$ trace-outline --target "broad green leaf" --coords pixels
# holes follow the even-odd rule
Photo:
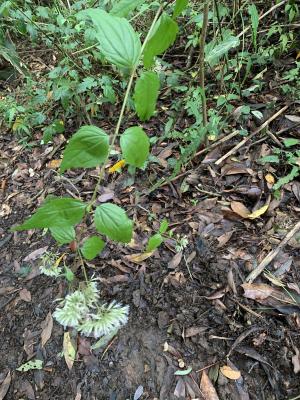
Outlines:
[[[139,59],[141,50],[141,45],[139,37],[130,24],[126,19],[113,16],[100,9],[88,9],[79,13],[82,15],[90,17],[97,31],[95,35],[100,44],[101,50],[107,60],[113,64],[121,68],[127,68],[132,69],[137,63]]]
[[[15,231],[27,230],[37,228],[42,228],[63,227],[73,225],[79,223],[85,214],[86,204],[79,200],[71,198],[62,198],[52,197],[45,200],[45,201],[30,218],[26,220],[23,224],[13,228],[14,232]]]
[[[65,226],[55,227],[49,228],[50,232],[53,237],[59,244],[64,245],[62,244],[67,244],[75,240],[75,231],[72,225],[66,225]]]
[[[110,11],[110,14],[119,17],[127,17],[129,13],[142,4],[146,0],[119,0],[117,3],[116,2]]]
[[[156,233],[158,234],[154,234],[149,240],[146,248],[146,252],[151,252],[157,248],[162,244],[164,239],[163,238],[160,233]]]
[[[60,171],[63,172],[67,169],[72,168],[87,167],[94,167],[104,162],[108,154],[109,142],[109,137],[103,130],[95,126],[82,126],[71,138],[64,152],[62,162],[60,167]]]
[[[167,231],[169,224],[167,220],[168,219],[164,219],[161,223],[160,225],[159,232],[160,234],[164,234]]]
[[[38,370],[42,369],[43,362],[44,361],[36,359],[38,360],[34,360],[28,361],[28,362],[21,365],[20,367],[16,368],[16,370],[22,372],[26,372],[30,370],[38,369]]]
[[[188,3],[188,0],[176,0],[175,7],[174,5],[173,18],[174,18],[178,17],[186,7]]]
[[[82,254],[87,260],[91,260],[95,258],[103,249],[105,245],[105,243],[100,237],[96,236],[91,236],[91,237],[84,241],[83,245],[80,249]]]
[[[141,127],[136,126],[127,129],[121,136],[120,140],[120,144],[125,161],[130,165],[137,167],[142,167],[147,158],[149,154],[150,143],[149,139]]]
[[[125,243],[131,242],[132,234],[133,222],[128,218],[124,210],[116,205],[111,203],[105,203],[105,204],[98,206],[95,211],[94,220],[96,228],[100,233],[104,234],[110,238],[110,239]]]
[[[288,138],[283,140],[284,144],[284,146],[288,148],[296,145],[300,144],[300,140],[295,138]]]
[[[154,28],[153,33],[147,43],[145,47],[144,54],[144,64],[146,68],[150,68],[153,64],[154,60],[154,57],[166,51],[175,41],[178,30],[178,26],[176,22],[170,17],[165,13],[163,13],[157,22]]]
[[[257,33],[259,22],[259,16],[257,8],[255,4],[250,4],[248,8],[248,12],[249,12],[251,19],[252,31],[252,35],[253,43],[256,50],[257,44]]]
[[[154,113],[158,96],[160,83],[159,79],[157,74],[153,72],[144,72],[141,76],[137,81],[135,86],[134,97],[135,108],[138,115],[141,121],[145,121],[149,119]]]
[[[206,54],[205,59],[209,64],[213,65],[217,62],[218,62],[221,57],[228,53],[229,50],[238,46],[239,44],[239,37],[230,36],[222,42],[217,45],[211,50],[210,49],[209,54]]]

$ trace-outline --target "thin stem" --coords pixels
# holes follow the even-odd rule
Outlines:
[[[160,15],[162,10],[162,6],[160,6],[154,18],[141,48],[140,54],[138,59],[136,63],[133,67],[127,87],[119,116],[114,133],[111,138],[111,140],[108,151],[106,159],[104,161],[99,173],[98,180],[95,187],[89,206],[90,209],[95,202],[98,190],[101,182],[104,176],[105,170],[105,166],[107,162],[112,148],[119,134],[120,129],[126,107],[129,96],[140,58],[144,51],[146,45],[149,39],[153,29]]]
[[[200,47],[199,50],[199,82],[203,92],[202,95],[202,107],[203,125],[206,126],[207,124],[207,108],[205,92],[205,78],[204,67],[205,47],[206,39],[208,23],[208,18],[209,8],[208,1],[204,4],[203,15],[203,22],[202,29],[199,42]]]

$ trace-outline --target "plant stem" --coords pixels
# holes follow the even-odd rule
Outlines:
[[[205,49],[206,37],[207,33],[208,21],[209,6],[208,1],[204,4],[203,15],[203,22],[202,29],[199,42],[200,47],[199,52],[199,82],[203,92],[202,95],[202,110],[203,122],[204,128],[207,124],[207,108],[205,92],[205,78],[204,67]]]
[[[99,173],[98,180],[94,189],[93,195],[89,205],[90,210],[95,202],[98,190],[105,173],[105,166],[107,162],[112,148],[119,134],[120,129],[126,107],[129,96],[138,65],[141,57],[144,51],[146,45],[149,39],[153,29],[162,11],[162,6],[160,6],[154,18],[141,48],[140,54],[138,59],[132,70],[127,87],[124,97],[121,109],[119,116],[114,133],[111,138],[107,156],[103,163]]]

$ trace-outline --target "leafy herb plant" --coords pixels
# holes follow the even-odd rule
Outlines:
[[[128,20],[118,15],[124,15],[122,10],[116,11],[115,7],[110,14],[101,9],[87,9],[76,14],[79,21],[89,21],[96,32],[95,37],[105,59],[128,78],[128,82],[119,117],[113,134],[109,136],[103,129],[93,125],[82,126],[71,138],[65,149],[60,168],[61,173],[74,168],[90,168],[100,166],[99,176],[91,198],[89,202],[67,197],[49,196],[33,215],[22,224],[14,228],[15,232],[37,228],[47,228],[56,241],[61,244],[76,242],[77,253],[81,263],[86,282],[85,287],[68,294],[53,314],[62,325],[72,327],[83,334],[98,337],[111,334],[127,322],[128,307],[113,302],[108,305],[100,303],[98,291],[95,282],[88,280],[84,259],[91,260],[101,252],[105,245],[105,238],[124,243],[131,242],[133,231],[133,222],[123,208],[112,203],[96,204],[97,191],[105,177],[105,168],[115,144],[118,139],[122,152],[122,157],[131,168],[142,168],[149,156],[150,140],[141,126],[131,126],[121,132],[124,113],[133,89],[133,101],[136,112],[141,121],[146,121],[153,116],[159,92],[159,77],[153,69],[156,57],[166,51],[174,42],[178,31],[176,19],[187,3],[177,0],[172,17],[159,6],[143,44],[140,42],[140,37]],[[88,215],[92,220],[97,234],[85,237],[82,246],[78,241],[74,226],[87,219]],[[152,251],[163,242],[162,234],[167,230],[167,223],[163,223],[159,232],[149,240],[147,251]],[[45,258],[44,272],[51,276],[58,276],[62,271],[49,256]]]

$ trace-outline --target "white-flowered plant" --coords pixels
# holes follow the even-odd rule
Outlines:
[[[57,254],[50,252],[45,252],[41,258],[40,272],[50,277],[52,277],[56,278],[60,276],[62,272],[62,267],[59,266],[59,260]]]
[[[98,300],[99,294],[96,283],[92,280],[84,289],[76,291],[66,296],[62,303],[62,307],[56,309],[53,315],[58,322],[65,327],[72,327],[86,336],[93,336],[97,338],[104,336],[116,331],[121,327],[127,323],[129,308],[113,301],[111,304],[100,304]]]

